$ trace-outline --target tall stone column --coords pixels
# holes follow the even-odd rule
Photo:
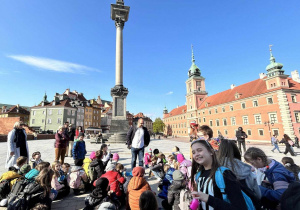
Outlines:
[[[126,141],[126,134],[129,128],[128,122],[126,118],[126,98],[128,94],[128,89],[123,86],[123,30],[125,22],[128,20],[129,11],[130,7],[124,6],[124,2],[121,0],[117,0],[116,4],[111,4],[111,18],[115,21],[116,31],[116,51],[115,82],[115,86],[111,90],[111,95],[113,99],[113,103],[112,118],[110,129],[110,133],[113,134],[109,139],[109,142],[122,142]]]

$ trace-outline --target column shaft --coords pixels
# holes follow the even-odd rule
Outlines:
[[[123,36],[122,32],[123,28],[122,26],[117,26],[116,29],[116,84],[114,85],[123,85]]]

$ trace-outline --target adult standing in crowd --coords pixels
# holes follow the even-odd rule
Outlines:
[[[65,137],[66,141],[67,139],[66,146],[65,156],[68,156],[69,140],[70,140],[69,135],[69,123],[70,122],[66,121],[63,126],[64,128],[64,132],[63,130]]]
[[[27,135],[25,130],[23,127],[24,125],[25,124],[21,121],[14,123],[14,127],[13,130],[8,133],[7,140],[8,149],[7,152],[7,157],[6,161],[5,168],[8,168],[16,164],[16,160],[21,156],[29,157],[28,155],[29,153],[27,141]]]
[[[136,165],[137,155],[139,159],[139,166],[143,167],[144,149],[144,148],[148,146],[150,142],[150,136],[148,131],[146,127],[142,126],[144,125],[144,122],[142,118],[141,117],[138,121],[138,122],[137,126],[132,126],[128,132],[127,135],[127,143],[128,149],[131,149],[132,156],[131,165],[132,170]]]
[[[59,161],[59,159],[61,159],[60,162],[62,165],[64,162],[64,161],[66,150],[68,139],[65,134],[65,127],[60,126],[57,133],[55,135],[55,161]]]
[[[80,133],[84,133],[84,132],[81,126],[78,126],[75,132],[76,139],[78,137]]]
[[[277,134],[276,136],[275,133],[271,139],[271,142],[274,147],[271,151],[274,152],[275,149],[277,149],[279,153],[282,153],[279,148],[278,143],[279,142],[277,138]]]
[[[74,142],[75,134],[75,127],[74,129],[72,124],[70,124],[68,130],[69,142],[67,146],[68,146],[66,152],[66,156],[68,156],[69,152],[71,157],[72,157],[72,151]]]
[[[241,154],[242,154],[242,149],[241,147],[243,146],[244,153],[246,150],[246,144],[245,139],[248,137],[246,133],[244,132],[242,127],[239,127],[237,133],[236,131],[236,136],[238,144],[238,147]]]

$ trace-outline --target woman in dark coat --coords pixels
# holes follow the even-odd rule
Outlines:
[[[293,143],[290,137],[286,134],[284,134],[283,139],[278,143],[284,143],[286,147],[285,150],[284,154],[286,155],[289,151],[292,156],[296,156],[296,155],[293,150],[291,144],[293,144]]]
[[[66,155],[66,150],[68,139],[65,135],[64,132],[65,127],[60,126],[57,133],[55,135],[55,161],[59,161],[59,159],[61,159],[60,163],[62,164],[64,163],[65,153]]]

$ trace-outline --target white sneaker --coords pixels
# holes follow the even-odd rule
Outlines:
[[[9,199],[2,199],[0,203],[1,208],[2,207],[7,206],[8,200]]]

